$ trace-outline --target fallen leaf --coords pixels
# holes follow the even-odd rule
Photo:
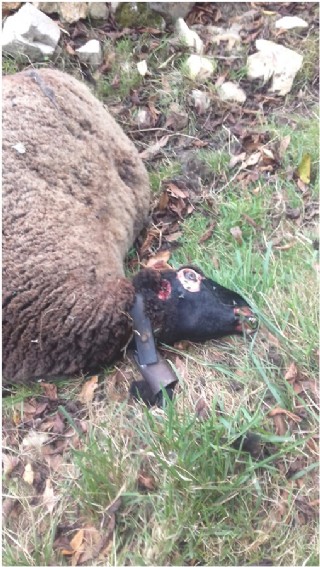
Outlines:
[[[149,268],[158,269],[172,269],[172,268],[168,263],[169,257],[170,259],[171,254],[169,250],[165,250],[159,252],[149,259],[145,265],[145,267]]]
[[[273,415],[273,420],[275,428],[275,431],[278,436],[283,436],[287,433],[287,429],[288,429],[284,419],[282,415],[275,415],[274,417]]]
[[[63,457],[61,454],[49,455],[51,454],[46,454],[45,453],[44,458],[47,464],[52,471],[58,471],[62,465],[64,461]]]
[[[173,183],[169,183],[167,186],[167,192],[168,192],[173,196],[177,198],[186,199],[189,197],[189,193],[190,192],[181,190],[178,186]]]
[[[41,382],[40,384],[42,389],[43,389],[45,396],[46,396],[51,400],[56,400],[58,399],[57,392],[57,388],[56,384]]]
[[[81,529],[77,531],[75,535],[70,542],[70,548],[72,549],[62,549],[61,553],[63,554],[61,555],[68,555],[66,556],[72,555],[81,549],[82,544],[84,536],[84,529]]]
[[[161,137],[155,144],[154,144],[150,146],[140,153],[139,155],[141,159],[150,159],[154,157],[160,150],[163,147],[167,144],[169,139],[169,135]]]
[[[144,257],[146,253],[151,253],[151,248],[155,240],[160,236],[161,236],[161,232],[158,228],[154,227],[152,227],[147,231],[147,235],[140,248],[140,257]]]
[[[299,178],[303,183],[307,185],[310,183],[311,167],[311,158],[310,154],[306,153],[307,154],[304,154],[298,167],[297,171]]]
[[[242,236],[242,232],[239,226],[238,226],[231,228],[230,231],[231,234],[238,244],[241,245],[243,242]]]
[[[279,154],[280,158],[283,158],[289,145],[291,140],[291,136],[289,135],[286,136],[280,140],[279,149]]]
[[[172,103],[169,109],[170,113],[167,118],[166,122],[164,126],[166,128],[170,128],[174,131],[178,131],[184,129],[188,123],[188,114],[182,109],[180,107],[177,103]]]
[[[242,163],[241,168],[242,169],[256,165],[259,161],[261,157],[261,152],[259,151],[252,154]]]
[[[34,399],[32,399],[27,402],[23,402],[23,415],[22,420],[23,422],[28,421],[32,419],[37,416],[39,416],[44,412],[48,405],[48,402],[38,402]]]
[[[231,156],[231,158],[229,164],[230,169],[234,168],[237,164],[244,161],[246,157],[246,153],[244,152],[243,152],[240,154]]]
[[[292,420],[299,423],[300,422],[303,420],[298,416],[288,410],[278,407],[269,411],[268,416],[273,417],[277,415],[285,415]]]
[[[174,232],[168,235],[166,235],[165,240],[168,242],[176,242],[182,235],[183,234],[182,231],[176,231],[178,232]]]
[[[205,232],[199,240],[199,244],[201,244],[205,242],[212,237],[214,231],[216,226],[216,222],[214,220],[209,226]]]
[[[208,405],[206,401],[202,398],[200,398],[197,402],[195,408],[196,415],[197,415],[199,419],[204,420],[209,418],[210,414],[210,410]]]
[[[106,542],[106,536],[101,534],[94,526],[87,526],[84,528],[83,551],[79,560],[78,559],[78,564],[82,564],[97,558],[102,548]]]
[[[158,209],[161,211],[166,209],[169,202],[169,196],[167,192],[168,191],[163,191],[160,196],[158,203]]]
[[[23,475],[23,479],[27,484],[32,485],[34,480],[34,472],[30,463],[28,463],[25,467]]]
[[[52,513],[54,507],[57,501],[57,497],[54,494],[54,493],[53,489],[51,485],[51,481],[48,477],[48,479],[46,479],[46,486],[42,496],[43,503],[44,505],[47,509],[49,513]]]
[[[298,370],[296,365],[295,362],[292,362],[289,367],[285,374],[284,378],[286,381],[290,381],[294,382],[297,379],[298,375]]]
[[[244,213],[243,212],[242,216],[247,222],[249,224],[254,228],[257,229],[259,228],[258,222],[257,224],[251,217]]]
[[[3,472],[4,476],[9,476],[13,471],[19,463],[19,458],[14,456],[4,453],[2,454]]]
[[[150,491],[152,491],[156,489],[156,481],[154,477],[143,472],[140,472],[138,476],[138,486],[140,489],[144,489]]]
[[[83,386],[79,395],[79,400],[83,403],[89,403],[93,401],[95,391],[98,386],[98,376],[93,376],[90,380],[86,381]]]

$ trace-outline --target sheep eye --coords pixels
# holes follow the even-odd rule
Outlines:
[[[194,271],[190,270],[184,272],[186,273],[184,274],[186,279],[192,281],[197,281],[197,275]]]

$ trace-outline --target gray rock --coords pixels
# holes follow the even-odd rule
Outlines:
[[[195,2],[148,2],[150,8],[158,13],[169,23],[175,22],[179,18],[185,18],[185,17],[195,4]]]
[[[89,7],[88,5],[89,11],[89,15],[92,19],[96,20],[105,19],[108,17],[109,12],[107,4],[104,2],[89,2]]]
[[[4,53],[8,53],[17,57],[20,57],[24,55],[28,57],[33,61],[39,60],[48,55],[52,55],[58,43],[60,36],[60,30],[57,24],[31,4],[27,3],[22,6],[15,14],[7,18],[3,26],[2,41],[2,48]]]
[[[76,51],[80,59],[83,63],[87,63],[92,66],[99,66],[102,62],[102,53],[101,46],[99,41],[94,39],[89,41],[84,45],[78,49]]]

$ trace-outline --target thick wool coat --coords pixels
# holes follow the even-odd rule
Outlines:
[[[128,339],[130,324],[129,311],[134,299],[134,286],[123,276],[123,258],[145,221],[149,204],[149,186],[147,173],[135,147],[109,113],[84,84],[58,70],[44,69],[3,77],[3,378],[9,382],[24,382],[36,377],[66,375],[90,371],[112,361]]]

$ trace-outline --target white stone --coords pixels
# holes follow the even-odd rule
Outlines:
[[[197,33],[189,28],[185,22],[182,18],[178,18],[175,25],[175,30],[179,40],[194,50],[196,54],[202,55],[204,46],[203,42]]]
[[[148,71],[147,62],[144,60],[141,61],[137,63],[137,67],[138,71],[141,76],[145,76]]]
[[[275,22],[275,27],[278,29],[283,29],[287,30],[297,28],[306,28],[308,27],[308,23],[304,20],[301,18],[297,16],[286,16],[281,18]]]
[[[106,3],[104,2],[89,2],[89,7],[88,5],[89,10],[89,14],[92,19],[96,19],[97,20],[102,19],[106,19],[108,16],[109,11]]]
[[[265,82],[272,77],[271,91],[284,96],[291,90],[294,78],[302,66],[303,56],[290,49],[267,40],[256,40],[256,47],[258,52],[248,57],[247,64],[247,75],[249,79],[253,79],[262,77]]]
[[[189,56],[186,62],[186,67],[189,78],[193,80],[198,79],[205,79],[210,77],[213,75],[216,65],[214,60],[203,57],[197,54],[193,54]]]
[[[88,4],[85,2],[58,2],[59,11],[60,17],[61,15],[61,20],[67,23],[71,23],[76,22],[87,17],[88,11]]]
[[[218,87],[218,94],[220,99],[224,101],[232,101],[240,103],[244,103],[247,97],[245,91],[236,84],[232,82],[226,82]]]
[[[120,3],[120,2],[113,1],[115,2],[110,2],[110,9],[112,14],[114,14],[116,11]]]
[[[89,41],[81,47],[76,50],[77,55],[78,54],[79,58],[82,62],[87,63],[93,66],[99,66],[102,62],[102,51],[100,42],[94,39]]]
[[[3,27],[2,38],[2,52],[17,56],[25,55],[33,61],[43,58],[44,55],[52,55],[58,43],[60,36],[60,30],[57,24],[31,4],[26,3],[14,14],[6,19]]]

